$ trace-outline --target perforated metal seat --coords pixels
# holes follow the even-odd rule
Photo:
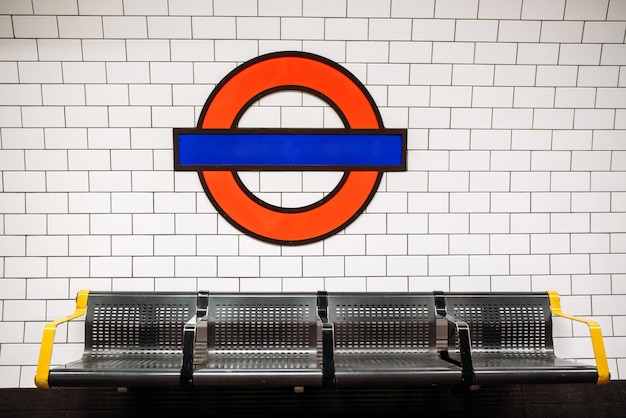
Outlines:
[[[594,383],[598,381],[598,369],[594,366],[571,360],[558,358],[554,351],[552,332],[552,317],[548,293],[494,293],[445,293],[447,312],[455,318],[468,323],[471,340],[471,355],[474,377],[474,384],[479,385],[498,383]],[[450,339],[450,351],[456,351],[460,349],[458,341]]]
[[[563,314],[557,292],[535,293],[329,293],[265,293],[98,292],[80,291],[77,297],[76,312],[45,325],[35,380],[38,387],[46,388],[55,386],[92,387],[170,386],[187,385],[222,387],[317,386],[364,386],[391,387],[440,384],[465,385],[528,383],[608,383],[610,375],[600,327],[596,322]],[[556,357],[552,337],[552,315],[589,325],[596,366]],[[85,349],[81,358],[64,366],[50,369],[55,332],[58,325],[85,315]]]
[[[81,359],[50,370],[48,380],[49,386],[114,386],[112,387],[179,385],[182,362],[183,334],[183,326],[195,312],[196,304],[196,293],[166,292],[91,292],[89,294],[85,320],[85,348]]]
[[[434,298],[432,293],[419,294],[395,293],[328,293],[328,319],[334,329],[334,373],[337,386],[392,386],[405,385],[462,384],[462,370],[460,366],[441,359],[437,351],[437,328]]]
[[[194,386],[322,386],[322,351],[321,322],[317,314],[316,294],[248,294],[244,293],[230,294],[210,293],[206,321],[199,322],[196,332],[195,359],[192,377]]]

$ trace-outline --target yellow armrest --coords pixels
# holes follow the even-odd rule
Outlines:
[[[46,324],[44,329],[37,368],[35,378],[35,383],[38,388],[49,388],[48,379],[51,361],[53,344],[56,328],[59,324],[66,322],[79,317],[85,314],[88,298],[89,290],[82,290],[78,292],[76,299],[76,308],[74,313]]]
[[[550,300],[551,310],[554,315],[576,321],[586,323],[589,327],[598,374],[598,379],[597,384],[607,384],[610,379],[610,374],[604,344],[600,327],[598,323],[593,321],[568,315],[564,314],[562,311],[560,303],[560,297],[556,291],[549,290],[548,292]]]

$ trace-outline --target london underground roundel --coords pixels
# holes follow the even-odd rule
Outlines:
[[[374,195],[384,171],[406,171],[406,129],[384,129],[380,114],[372,98],[356,77],[336,63],[314,54],[299,52],[280,52],[260,56],[237,67],[216,86],[205,104],[196,128],[174,128],[174,170],[197,171],[207,195],[220,214],[239,230],[258,239],[277,244],[298,245],[319,241],[342,230],[362,213]],[[335,110],[344,123],[344,129],[238,128],[238,123],[244,112],[264,95],[286,90],[303,91],[319,97]],[[344,176],[331,193],[315,203],[300,208],[286,208],[274,206],[259,199],[244,186],[238,175],[238,171],[265,171],[342,171]]]

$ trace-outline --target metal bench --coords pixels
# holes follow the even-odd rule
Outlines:
[[[205,318],[193,318],[185,328],[185,367],[182,371],[183,381],[199,387],[255,386],[260,387],[291,386],[297,388],[308,386],[322,386],[323,377],[322,356],[322,324],[317,313],[316,294],[293,293],[271,294],[255,293],[209,293],[199,300],[200,311],[207,305]]]
[[[464,377],[462,364],[440,356],[437,347],[437,318],[433,293],[327,293],[327,317],[334,330],[333,335],[333,349],[328,351],[333,354],[334,380],[338,387],[359,386],[373,386],[442,385],[462,385]],[[458,339],[468,339],[468,328],[463,322],[448,322]]]
[[[423,385],[445,385],[475,387],[492,384],[537,383],[608,383],[610,376],[600,328],[596,322],[563,314],[557,292],[472,293],[448,292],[349,293],[345,292],[275,293],[144,292],[98,292],[80,291],[76,300],[76,310],[73,314],[47,324],[44,330],[35,380],[37,387],[124,387],[147,386],[224,387],[293,387],[299,391],[307,387],[400,387]],[[552,316],[585,323],[589,327],[596,365],[556,357],[553,345]],[[51,368],[53,341],[58,325],[85,316],[85,347],[81,358],[63,366]]]
[[[171,386],[178,386],[182,364],[183,326],[196,311],[196,293],[169,292],[96,292],[82,291],[77,295],[76,313],[47,324],[44,330],[35,382],[38,387],[45,388],[58,386],[91,387]],[[59,324],[81,317],[85,316],[85,346],[82,358],[60,367],[50,368],[55,331]]]
[[[449,341],[449,352],[470,351],[472,380],[471,385],[481,385],[511,383],[592,383],[603,384],[609,381],[610,376],[600,326],[595,322],[562,314],[559,295],[553,291],[548,292],[476,293],[439,293],[439,298],[444,298],[445,310],[446,314],[458,321],[466,322],[470,330],[470,346],[456,339],[451,331]],[[592,365],[581,362],[559,358],[555,355],[552,334],[553,326],[552,315],[585,323],[589,326],[596,364]]]

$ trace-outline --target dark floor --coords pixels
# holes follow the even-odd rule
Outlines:
[[[226,418],[233,414],[254,417],[287,416],[296,418],[303,417],[343,416],[356,414],[389,418],[385,415],[422,417],[430,415],[437,417],[476,415],[486,417],[558,417],[577,418],[626,417],[626,379],[601,386],[583,384],[519,385],[484,387],[477,391],[448,387],[434,387],[402,389],[308,389],[303,393],[295,393],[290,390],[231,390],[143,388],[119,392],[114,389],[0,389],[0,418],[27,417],[88,417],[93,418],[113,416],[117,418],[153,415],[185,418],[189,416],[218,416]]]

